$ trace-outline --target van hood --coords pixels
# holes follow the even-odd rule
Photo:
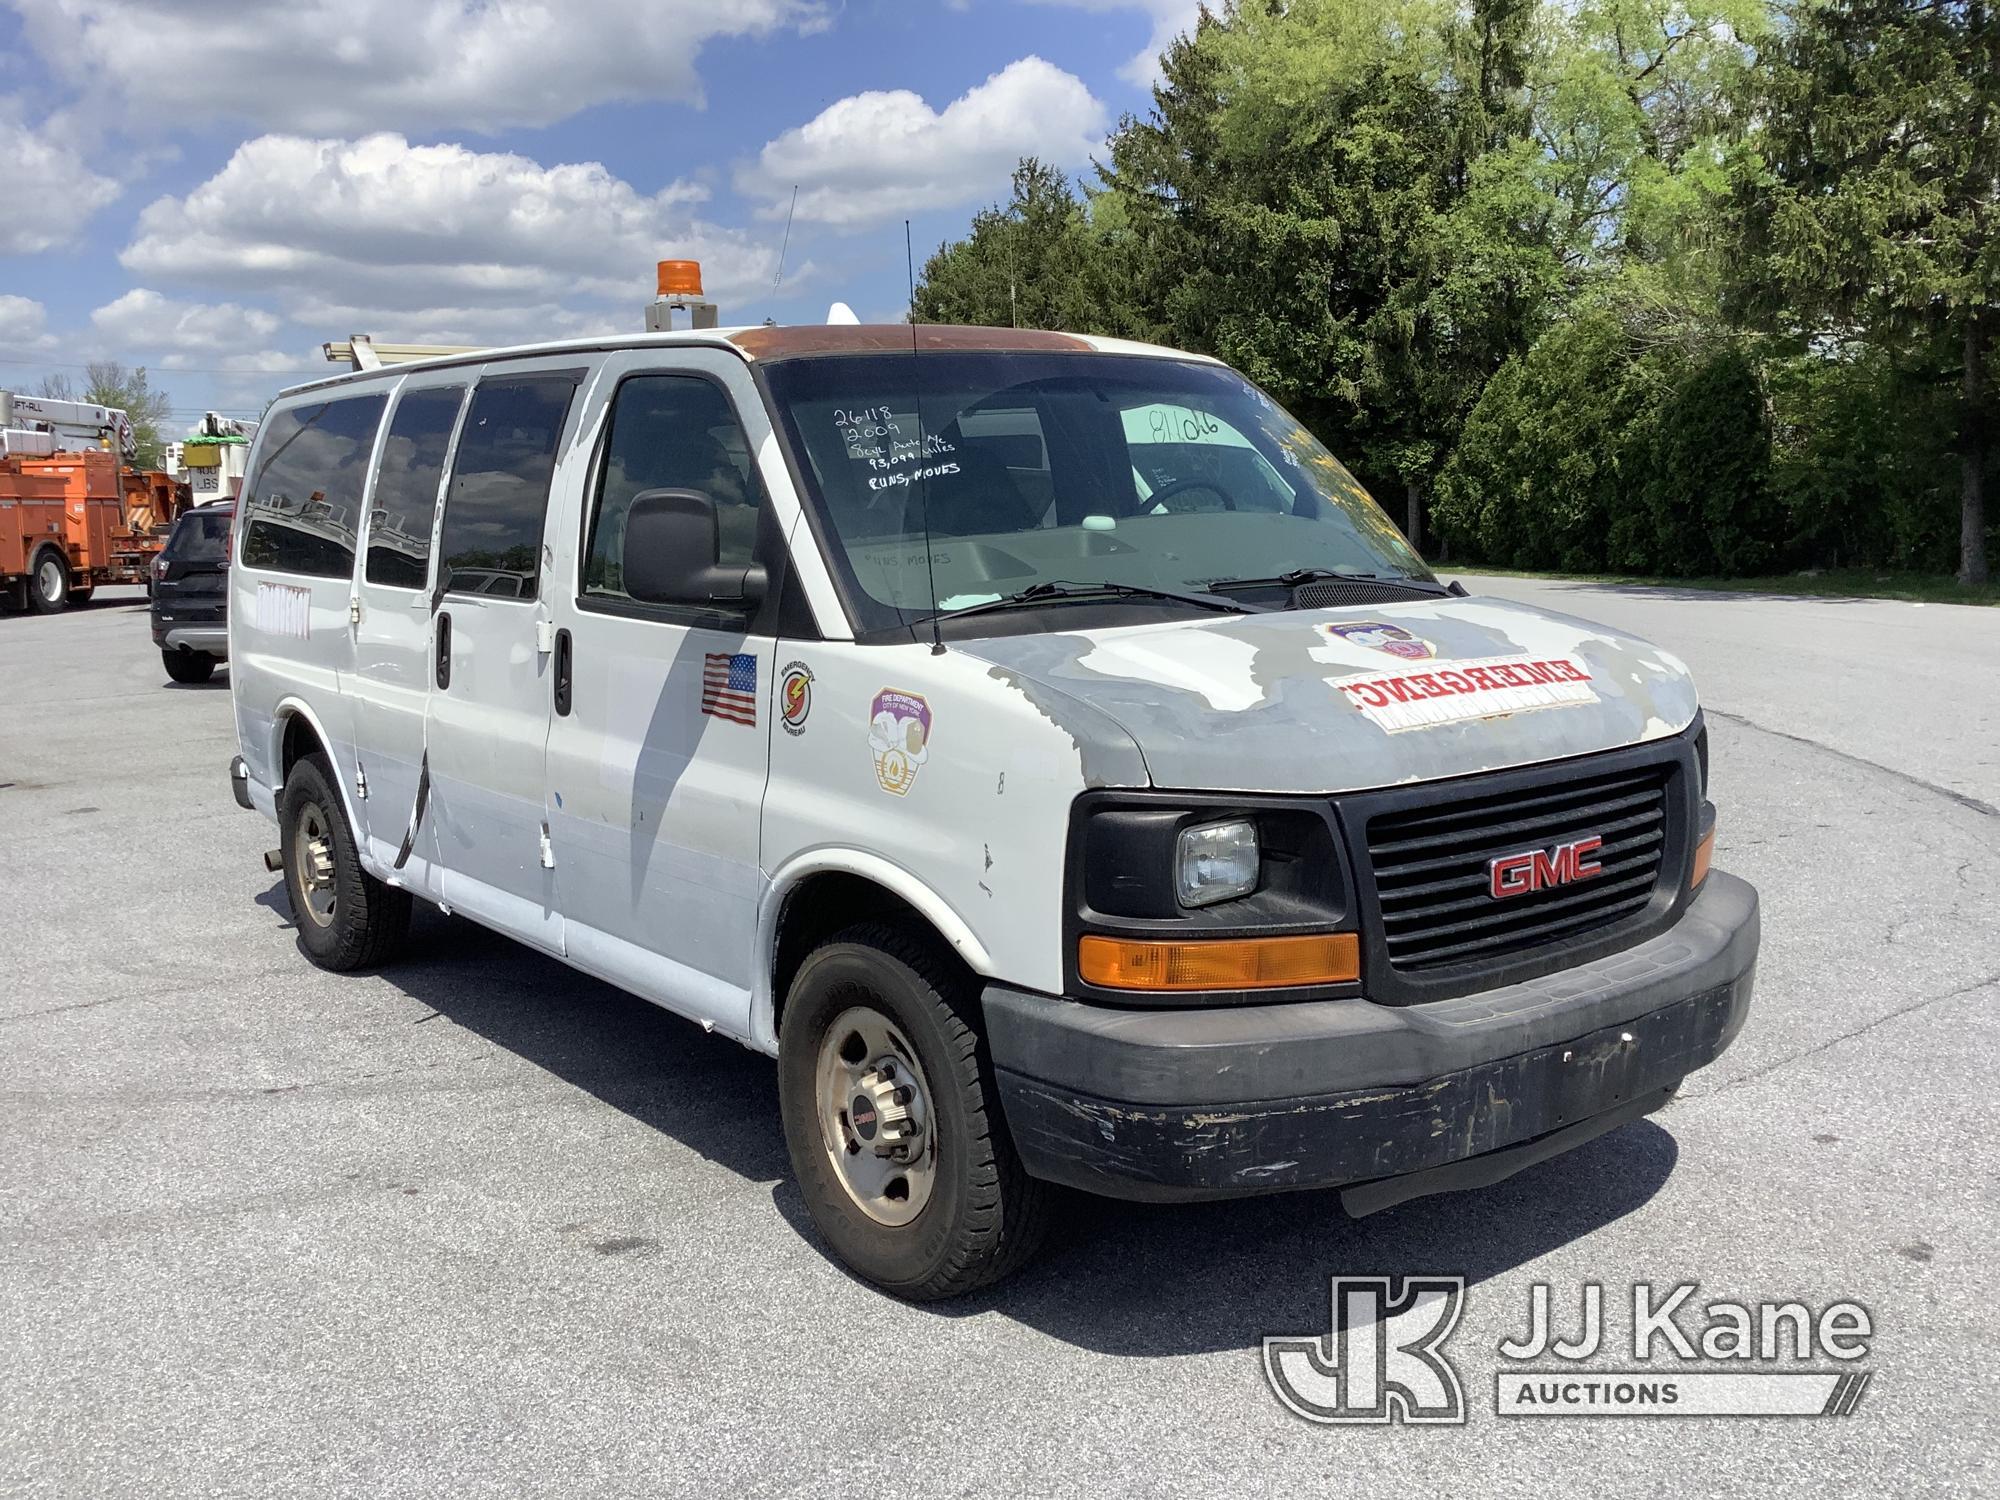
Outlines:
[[[1092,753],[1113,722],[1136,742],[1152,784],[1161,788],[1325,794],[1473,774],[1621,747],[1678,734],[1697,714],[1697,695],[1683,662],[1650,644],[1586,621],[1492,598],[1452,597],[1368,607],[1263,613],[1070,633],[990,637],[954,647],[1018,690],[1075,739],[1092,784],[1121,784],[1122,777],[1093,775],[1093,759],[1108,767],[1123,744]]]

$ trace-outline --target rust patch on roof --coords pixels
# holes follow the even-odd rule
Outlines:
[[[822,354],[850,354],[906,351],[912,349],[912,328],[906,324],[870,325],[817,325],[746,328],[727,337],[751,359],[772,360]],[[974,351],[1065,352],[1091,351],[1092,345],[1076,335],[1048,331],[953,325],[916,325],[914,346],[919,352]]]

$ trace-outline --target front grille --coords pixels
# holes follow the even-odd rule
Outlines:
[[[1325,581],[1302,584],[1295,591],[1292,602],[1299,609],[1313,609],[1437,598],[1436,590],[1424,587],[1414,587],[1386,581],[1357,580],[1353,581]]]
[[[1576,938],[1643,912],[1654,895],[1667,835],[1667,793],[1673,766],[1659,764],[1577,777],[1574,781],[1510,792],[1489,792],[1374,817],[1367,823],[1367,847],[1377,889],[1383,933],[1392,967],[1405,972],[1477,962]],[[1602,867],[1599,875],[1501,899],[1491,896],[1489,864],[1497,857],[1555,846],[1594,835],[1603,843],[1591,857]]]

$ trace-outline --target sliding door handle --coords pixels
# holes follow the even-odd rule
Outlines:
[[[449,689],[451,674],[451,615],[447,612],[439,612],[435,627],[435,685],[440,690]]]

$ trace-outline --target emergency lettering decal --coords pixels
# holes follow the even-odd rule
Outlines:
[[[1428,670],[1356,675],[1328,679],[1367,720],[1392,733],[1552,707],[1598,702],[1587,666],[1575,656],[1547,658],[1497,657],[1460,661]]]
[[[813,674],[803,662],[795,661],[785,665],[781,675],[778,695],[781,722],[786,732],[794,736],[802,735],[811,710]]]
[[[1409,660],[1426,660],[1436,655],[1434,646],[1406,629],[1386,622],[1370,620],[1351,622],[1335,622],[1323,624],[1320,628],[1331,637],[1374,649]]]
[[[932,712],[923,696],[885,688],[876,694],[871,707],[869,742],[873,753],[878,780],[884,790],[898,796],[906,795],[928,757],[928,743],[932,728]]]

